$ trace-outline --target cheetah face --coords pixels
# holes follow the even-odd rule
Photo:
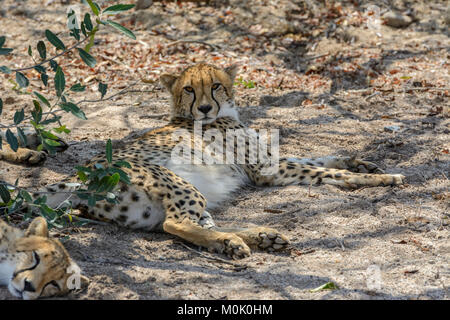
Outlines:
[[[182,72],[180,76],[165,74],[161,76],[161,83],[168,89],[171,94],[172,102],[172,117],[181,117],[201,121],[205,124],[210,123],[221,117],[231,117],[238,120],[238,114],[234,104],[234,97],[233,84],[237,69],[237,67],[233,66],[223,69],[218,68],[214,66],[201,63],[188,68]]]
[[[16,266],[8,286],[10,293],[17,297],[27,300],[66,294],[71,290],[77,287],[81,288],[88,285],[88,279],[80,274],[76,274],[80,269],[70,257],[64,247],[57,239],[49,238],[45,219],[41,218],[36,218],[32,223],[26,232],[24,237],[17,240],[15,247],[17,253],[21,255],[22,259]],[[78,280],[74,278],[78,276]]]

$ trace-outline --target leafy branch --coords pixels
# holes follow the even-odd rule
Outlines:
[[[46,38],[55,48],[61,52],[47,59],[47,49],[44,41],[38,41],[37,50],[42,61],[31,66],[14,69],[4,66],[0,66],[0,71],[6,74],[15,73],[15,79],[20,88],[25,88],[29,86],[29,79],[21,71],[33,69],[37,71],[44,86],[48,86],[49,77],[44,66],[47,62],[54,73],[54,84],[57,98],[52,105],[45,96],[37,92],[33,92],[36,97],[33,101],[34,109],[31,113],[31,116],[25,117],[23,109],[15,112],[13,124],[7,125],[0,124],[0,129],[6,129],[5,137],[12,150],[17,151],[20,142],[26,146],[26,137],[22,129],[24,121],[28,120],[36,132],[41,142],[37,150],[45,150],[52,154],[56,152],[57,148],[63,145],[57,134],[64,133],[70,133],[69,129],[60,122],[61,116],[56,115],[61,112],[71,113],[80,119],[87,120],[86,116],[78,104],[88,101],[82,100],[76,103],[69,100],[64,72],[55,59],[76,48],[80,57],[90,68],[96,66],[96,60],[89,52],[94,43],[94,37],[102,26],[109,26],[133,39],[137,39],[131,31],[119,24],[109,19],[101,20],[102,17],[116,14],[131,9],[135,5],[126,5],[120,4],[111,6],[103,10],[93,1],[86,0],[96,17],[94,26],[89,13],[85,13],[83,21],[78,25],[74,11],[68,12],[68,18],[71,22],[70,35],[78,41],[68,48],[59,37],[50,30],[45,30]],[[14,49],[8,48],[3,48],[6,39],[3,35],[0,39],[0,55],[10,54]],[[78,83],[71,87],[68,91],[77,92],[84,92],[86,87]],[[107,84],[99,83],[98,89],[103,99],[107,91]],[[57,122],[60,126],[49,130],[45,126]],[[34,61],[32,47],[28,46],[28,54]],[[0,97],[0,117],[2,112],[3,102]],[[10,129],[17,128],[17,137]],[[84,49],[79,47],[89,39]],[[43,112],[43,107],[48,107],[48,111]],[[83,33],[84,38],[80,39]]]
[[[119,182],[130,184],[129,176],[121,168],[131,168],[131,165],[125,161],[119,161],[113,162],[112,153],[112,144],[110,138],[106,145],[106,164],[96,163],[89,167],[77,166],[77,174],[81,183],[65,183],[67,188],[72,188],[72,190],[62,191],[35,191],[31,192],[35,198],[31,196],[29,191],[25,188],[18,186],[18,179],[13,185],[4,181],[0,181],[0,212],[6,215],[10,215],[24,209],[28,210],[24,217],[27,219],[31,217],[33,210],[38,212],[42,216],[49,222],[50,227],[61,227],[66,225],[73,220],[73,211],[71,199],[75,196],[83,200],[87,200],[88,206],[95,206],[96,202],[104,200],[112,204],[117,204],[119,202],[113,191]],[[58,204],[57,208],[52,208],[47,205],[47,195],[53,195],[55,194],[62,194],[66,195],[66,199]],[[77,225],[82,225],[84,220],[79,218]]]
[[[73,45],[66,46],[59,36],[47,29],[45,33],[46,40],[55,48],[57,53],[48,58],[46,43],[42,40],[38,41],[36,48],[41,61],[37,61],[33,55],[33,49],[30,45],[27,52],[33,61],[33,65],[14,69],[4,66],[0,66],[0,73],[9,74],[15,73],[14,90],[19,92],[30,85],[30,81],[22,71],[33,70],[38,72],[40,80],[44,86],[48,88],[49,72],[53,75],[55,96],[49,99],[37,91],[33,91],[32,98],[34,109],[26,116],[24,108],[16,111],[11,124],[0,124],[0,130],[5,130],[6,141],[13,151],[17,151],[19,144],[27,146],[27,136],[23,130],[26,122],[33,127],[41,142],[37,149],[44,150],[52,154],[65,143],[57,135],[63,133],[70,133],[69,129],[61,123],[61,112],[70,113],[79,118],[85,120],[86,116],[79,105],[86,102],[96,102],[110,99],[126,91],[122,90],[105,98],[107,91],[107,84],[99,82],[98,91],[101,96],[99,100],[90,100],[84,99],[77,102],[70,101],[69,92],[77,93],[85,91],[86,87],[80,83],[73,84],[69,89],[66,84],[66,76],[61,66],[56,62],[57,58],[76,49],[81,60],[92,69],[97,64],[96,59],[89,53],[94,44],[95,36],[102,27],[110,27],[130,38],[137,39],[131,30],[107,18],[135,7],[133,4],[119,4],[108,7],[102,10],[98,4],[91,0],[86,0],[95,18],[95,26],[89,13],[85,13],[83,21],[79,22],[74,11],[69,12],[67,16],[69,24],[69,35],[77,40]],[[47,220],[50,227],[61,227],[73,221],[72,208],[74,197],[87,201],[88,206],[94,206],[97,201],[106,201],[110,203],[119,203],[113,192],[119,182],[129,184],[130,180],[123,168],[131,168],[130,164],[124,161],[112,162],[112,147],[109,139],[106,145],[106,163],[96,163],[88,167],[76,167],[78,177],[82,183],[66,183],[70,190],[66,190],[62,192],[53,191],[33,191],[34,199],[27,189],[18,186],[18,179],[13,185],[0,180],[0,213],[7,215],[26,209],[25,219],[30,218],[33,212],[37,212]],[[47,205],[48,195],[62,193],[68,196],[54,208]],[[4,47],[7,38],[0,35],[0,55],[7,55],[12,53],[14,49]],[[86,223],[87,219],[77,219],[78,225]],[[3,102],[0,97],[0,117],[3,110]],[[50,128],[49,126],[56,123],[57,127]],[[2,144],[2,135],[0,135],[0,149]],[[16,134],[11,131],[16,128]]]

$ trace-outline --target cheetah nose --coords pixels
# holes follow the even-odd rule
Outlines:
[[[36,290],[31,282],[26,279],[24,281],[24,287],[23,291],[34,292],[36,292]]]
[[[198,110],[205,114],[206,115],[212,108],[212,106],[210,105],[202,105],[198,107]]]

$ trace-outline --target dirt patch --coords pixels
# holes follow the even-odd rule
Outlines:
[[[73,100],[98,98],[96,81],[108,82],[110,94],[116,92],[142,77],[155,81],[161,72],[176,72],[188,65],[203,60],[219,65],[239,64],[242,81],[255,81],[256,87],[236,86],[242,121],[255,128],[278,128],[280,132],[280,154],[288,156],[355,155],[375,162],[390,173],[403,173],[408,183],[399,187],[382,187],[347,190],[327,185],[318,187],[248,188],[222,207],[211,212],[219,225],[269,226],[279,229],[291,238],[291,252],[272,254],[256,252],[237,267],[206,258],[180,244],[180,240],[165,234],[138,232],[111,226],[90,225],[79,229],[53,230],[55,236],[70,236],[63,243],[91,281],[88,290],[70,295],[69,299],[448,299],[450,279],[449,184],[449,90],[449,41],[442,1],[417,1],[412,5],[415,21],[405,29],[395,29],[382,25],[377,30],[368,28],[365,14],[369,1],[357,7],[345,1],[326,6],[310,1],[253,1],[247,6],[236,0],[226,6],[219,5],[156,3],[148,9],[120,18],[138,37],[137,43],[115,34],[101,33],[92,53],[98,58],[96,68],[90,71],[75,55],[67,54],[58,62],[71,70],[68,86],[80,81],[89,86],[87,93],[75,95]],[[135,85],[133,91],[104,102],[82,105],[89,120],[84,121],[65,115],[61,121],[73,130],[66,139],[71,147],[65,152],[49,158],[43,167],[23,167],[0,162],[0,176],[12,184],[18,178],[21,186],[36,187],[55,182],[73,172],[73,168],[104,149],[106,138],[112,138],[117,143],[125,143],[131,137],[166,123],[169,97],[156,83]],[[0,28],[7,37],[6,45],[17,49],[13,59],[6,57],[0,65],[32,64],[26,53],[27,46],[44,37],[41,30],[63,31],[65,7],[56,1],[45,7],[38,1],[27,1],[26,8],[7,0],[0,15]],[[7,76],[1,76],[0,89],[5,103],[1,123],[8,123],[19,108],[32,106],[30,95],[13,93]],[[380,271],[382,283],[377,289],[367,286],[375,269]],[[339,290],[310,292],[315,288],[330,281],[337,283]],[[30,88],[49,95],[51,91],[36,82]],[[6,289],[1,288],[0,299],[13,299]],[[394,4],[399,11],[407,9],[400,0]],[[187,39],[208,43],[174,42]],[[32,70],[28,75],[34,79],[37,74]]]

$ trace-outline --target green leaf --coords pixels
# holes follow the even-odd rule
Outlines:
[[[85,27],[85,23],[83,22],[81,22],[81,31],[86,38],[88,35]]]
[[[91,31],[93,29],[93,25],[91,20],[90,15],[89,13],[86,13],[84,17],[84,20],[83,21],[87,31]]]
[[[111,139],[108,139],[107,143],[106,144],[106,156],[108,163],[112,163],[112,146]]]
[[[41,131],[41,135],[45,137],[46,138],[53,140],[59,140],[59,137],[53,134],[48,131],[43,131],[45,130]]]
[[[56,47],[56,48],[61,50],[65,50],[66,48],[64,44],[54,33],[47,29],[46,31],[45,29],[45,35],[48,41]]]
[[[35,100],[33,100],[34,106],[35,106],[35,110],[31,112],[33,118],[36,124],[40,122],[42,118],[42,108],[39,103]]]
[[[56,71],[58,67],[58,65],[56,61],[52,60],[50,60],[50,65],[53,71]]]
[[[17,127],[17,133],[22,145],[25,146],[27,145],[27,138],[25,134],[21,128],[19,127]]]
[[[87,175],[82,171],[78,171],[77,174],[79,178],[82,182],[86,182],[88,179]]]
[[[46,47],[44,41],[40,40],[42,41],[39,41],[37,45],[37,49],[41,58],[44,59],[46,59]]]
[[[43,82],[44,86],[47,86],[48,84],[48,78],[49,78],[47,74],[41,74],[41,81]]]
[[[4,203],[8,203],[11,199],[11,196],[9,191],[5,186],[4,184],[0,184],[0,196],[2,199]]]
[[[0,71],[6,74],[10,74],[11,73],[11,69],[5,66],[0,66]]]
[[[18,148],[18,141],[14,134],[12,133],[10,129],[9,128],[6,132],[6,137],[7,141],[10,146],[12,150],[16,152]]]
[[[131,182],[127,174],[122,170],[121,169],[112,167],[113,168],[109,168],[109,171],[116,173],[118,173],[120,176],[120,180],[123,182],[127,184],[131,184]]]
[[[131,168],[130,162],[129,164],[127,161],[125,161],[121,160],[123,161],[118,161],[114,163],[114,166],[122,167]]]
[[[56,71],[55,78],[55,86],[56,92],[58,97],[60,97],[65,88],[65,77],[61,67],[58,66]]]
[[[39,93],[34,91],[33,93],[37,96],[37,98],[41,101],[46,105],[49,107],[50,107],[50,103],[49,102],[44,96]]]
[[[75,104],[71,102],[61,103],[60,105],[64,111],[70,112],[77,117],[84,120],[88,120],[87,119],[83,111]]]
[[[27,87],[29,85],[29,81],[24,74],[20,72],[16,72],[16,81],[19,85],[22,88]]]
[[[86,86],[84,86],[79,83],[78,83],[74,85],[70,88],[71,91],[76,92],[81,92],[85,91]]]
[[[24,198],[26,202],[32,203],[32,201],[33,201],[31,196],[27,191],[22,189],[20,192],[20,195]]]
[[[119,5],[114,5],[109,7],[102,11],[104,12],[101,13],[116,14],[131,9],[136,5],[132,4],[117,4]]]
[[[4,45],[6,38],[5,36],[0,36],[0,48]]]
[[[54,147],[62,145],[60,143],[60,142],[54,140],[48,139],[44,139],[45,143],[50,146]]]
[[[11,48],[0,48],[0,55],[6,55],[12,52],[14,50]]]
[[[46,73],[46,70],[43,66],[39,65],[40,66],[35,66],[34,69],[41,74]]]
[[[82,60],[89,66],[93,68],[96,64],[96,59],[93,57],[88,53],[84,50],[80,48],[77,48],[77,49]]]
[[[91,9],[96,16],[99,16],[100,11],[100,7],[96,3],[91,0],[86,0],[88,3]]]
[[[136,37],[133,32],[121,25],[115,22],[108,19],[108,20],[102,22],[113,27],[114,28],[127,36],[132,39],[136,40]]]
[[[14,122],[17,126],[20,122],[22,122],[24,118],[24,111],[23,107],[20,111],[16,111],[14,115]]]
[[[32,56],[32,50],[31,45],[29,45],[28,50],[28,55],[31,56]]]
[[[58,133],[63,133],[63,132],[67,134],[69,134],[71,131],[70,130],[66,128],[66,125],[62,125],[62,126],[52,129],[54,130]]]
[[[316,292],[324,290],[334,290],[339,289],[337,285],[336,284],[332,282],[329,282],[325,284],[318,287],[314,289],[310,290],[310,292]]]
[[[101,98],[102,100],[105,95],[107,91],[107,84],[105,84],[101,82],[99,82],[98,90],[101,94]]]
[[[80,39],[80,29],[73,29],[70,31],[70,35],[74,37],[75,39],[79,41]]]

